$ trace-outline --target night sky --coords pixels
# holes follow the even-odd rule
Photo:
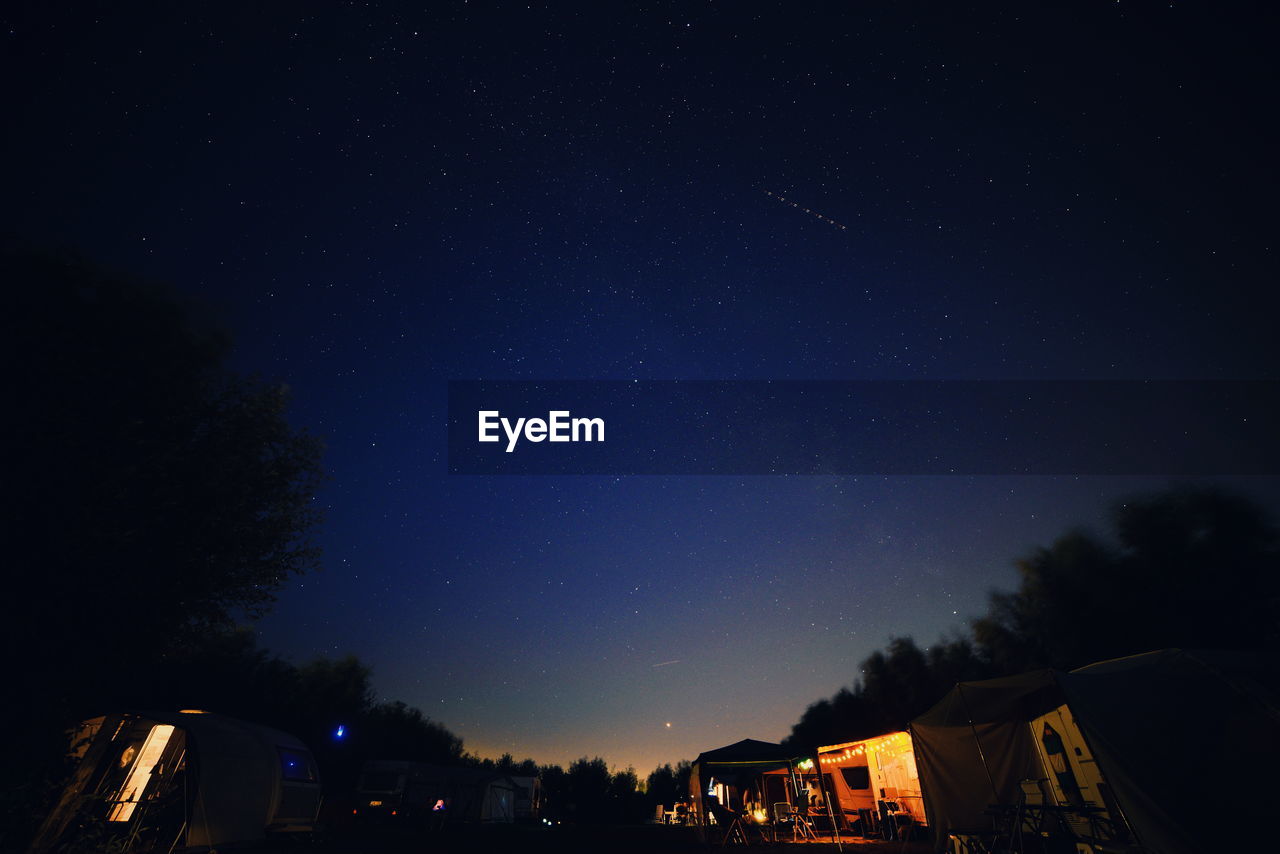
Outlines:
[[[264,645],[295,661],[353,653],[373,666],[379,696],[416,705],[463,737],[469,751],[564,763],[586,754],[641,772],[746,737],[779,741],[808,704],[855,680],[859,661],[897,634],[928,643],[984,611],[987,591],[1016,583],[1012,560],[1077,524],[1100,524],[1112,499],[1165,484],[1160,478],[1084,477],[453,476],[447,474],[446,381],[464,379],[1277,379],[1276,63],[1270,14],[1239,4],[1072,3],[1052,11],[1019,4],[793,3],[453,4],[157,4],[146,12],[93,4],[24,4],[4,12],[3,230],[42,245],[72,247],[109,266],[173,284],[203,299],[235,334],[234,367],[286,381],[293,393],[292,418],[327,441],[323,571],[291,583],[259,630]],[[1229,481],[1276,506],[1276,477]]]

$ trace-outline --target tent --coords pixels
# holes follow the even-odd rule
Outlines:
[[[365,763],[357,786],[358,814],[367,818],[395,815],[407,819],[423,818],[437,811],[437,803],[443,800],[441,815],[432,816],[440,820],[492,823],[511,823],[515,817],[517,796],[522,789],[511,777],[501,773],[482,769],[393,760],[374,760]]]
[[[84,721],[74,735],[72,754],[79,762],[56,807],[47,818],[28,851],[39,854],[70,838],[91,839],[116,850],[208,849],[218,845],[261,841],[274,834],[308,833],[313,830],[321,799],[318,771],[308,748],[294,736],[260,725],[194,710],[178,712],[121,712]]]
[[[1260,824],[1280,795],[1275,775],[1280,758],[1280,716],[1273,692],[1258,679],[1261,669],[1243,654],[1186,651],[1171,649],[1107,661],[1069,672],[1041,671],[1000,679],[962,683],[910,725],[927,809],[939,849],[946,845],[949,833],[990,825],[989,805],[1016,803],[1022,780],[1043,779],[1053,800],[1063,805],[1089,803],[1101,807],[1147,851],[1160,854],[1245,850],[1270,828]]]
[[[700,837],[705,840],[710,818],[707,801],[709,788],[716,787],[716,796],[722,805],[736,811],[743,806],[733,798],[740,799],[745,788],[754,784],[760,786],[765,803],[781,802],[795,803],[794,794],[802,789],[800,770],[813,767],[812,759],[773,743],[746,739],[730,745],[701,753],[692,764],[690,779],[690,797],[694,824]],[[830,799],[823,797],[834,834],[835,820],[830,811]],[[821,792],[821,775],[816,775],[815,783]]]
[[[515,775],[508,777],[515,786],[514,815],[517,821],[536,821],[540,816],[542,796],[540,777],[535,776],[526,776]]]

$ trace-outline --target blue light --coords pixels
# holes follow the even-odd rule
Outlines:
[[[344,738],[345,734],[345,726],[339,725],[335,732],[335,738],[340,739]]]

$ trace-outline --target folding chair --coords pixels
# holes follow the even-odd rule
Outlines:
[[[778,802],[773,804],[775,827],[790,823],[792,831],[792,840],[797,841],[801,838],[816,839],[816,835],[805,816],[795,809],[793,805],[787,802]]]
[[[724,826],[724,833],[720,843],[721,847],[731,844],[739,844],[746,845],[750,844],[746,834],[746,830],[741,815],[721,805],[712,804],[709,811],[715,818],[717,825]]]

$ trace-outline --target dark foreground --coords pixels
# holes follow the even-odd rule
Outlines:
[[[732,849],[770,854],[837,854],[837,846],[831,841],[799,843],[770,843],[755,839],[751,845],[720,846],[717,840],[710,844],[700,843],[691,828],[656,825],[596,826],[516,826],[457,827],[434,833],[401,831],[350,832],[330,835],[309,845],[293,847],[292,851],[302,854],[309,851],[318,854],[580,854],[597,854],[618,852],[640,854],[697,854]],[[926,854],[932,849],[929,842],[892,843],[844,837],[843,849],[861,854]]]

